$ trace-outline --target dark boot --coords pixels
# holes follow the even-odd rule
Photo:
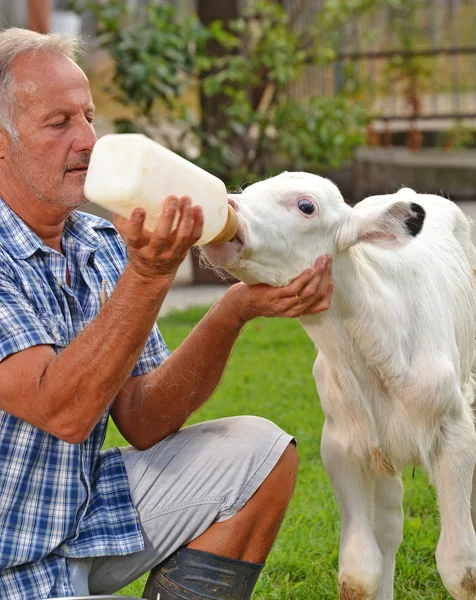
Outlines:
[[[150,600],[158,600],[158,593],[161,600],[249,600],[264,564],[251,563],[232,559],[193,549],[182,548],[151,571],[143,593],[142,598]]]

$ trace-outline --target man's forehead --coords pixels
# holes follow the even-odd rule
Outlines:
[[[26,108],[30,106],[45,106],[48,111],[62,103],[71,103],[92,104],[91,94],[88,80],[84,73],[79,66],[65,56],[49,56],[39,53],[19,56],[12,66],[12,72],[15,80],[17,100],[19,104]]]

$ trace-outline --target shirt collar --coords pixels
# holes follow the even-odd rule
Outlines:
[[[56,252],[44,243],[38,235],[30,229],[26,223],[0,198],[0,244],[4,246],[8,253],[17,259],[25,259],[32,256],[38,249],[48,253]],[[74,210],[66,220],[63,235],[72,235],[81,245],[94,252],[101,244],[101,239],[95,231],[99,229],[114,229],[112,224],[102,219]]]

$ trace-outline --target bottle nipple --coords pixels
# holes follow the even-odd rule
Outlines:
[[[228,205],[228,214],[227,221],[223,230],[213,239],[208,243],[213,244],[219,244],[230,241],[235,237],[239,224],[237,215],[234,209],[231,205]]]

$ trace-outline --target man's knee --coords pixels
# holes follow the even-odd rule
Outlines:
[[[282,433],[282,429],[272,421],[263,417],[247,415],[219,419],[213,423],[221,424],[229,435],[236,435],[241,438],[245,431],[252,438],[256,439],[256,438],[264,436],[265,438],[270,435],[274,437]]]
[[[285,437],[292,439],[289,435],[284,432],[277,424],[265,418],[256,416],[236,416],[200,424],[201,429],[206,431],[207,425],[212,429],[215,439],[221,441],[216,445],[224,452],[223,457],[228,458],[235,464],[246,457],[261,462],[266,462],[271,454],[276,458],[275,452],[277,448],[282,448]],[[277,468],[280,472],[288,468],[297,469],[297,454],[294,441],[289,449],[284,450],[274,466],[273,471]]]
[[[297,476],[299,460],[298,453],[295,442],[291,441],[286,448],[270,474],[263,483],[264,486],[269,486],[273,488],[273,493],[282,495],[290,500],[295,484]]]

